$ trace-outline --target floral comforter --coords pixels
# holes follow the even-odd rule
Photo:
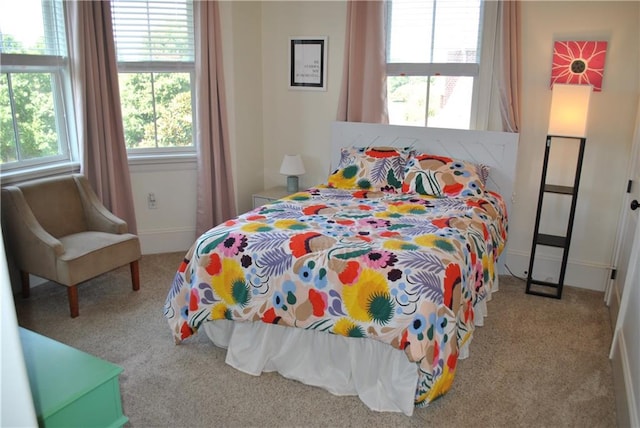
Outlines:
[[[460,346],[471,337],[474,327],[474,306],[490,293],[495,274],[495,263],[506,241],[507,222],[504,201],[496,194],[487,191],[480,197],[458,198],[436,198],[418,195],[344,190],[316,187],[256,209],[209,230],[195,242],[179,268],[163,309],[177,343],[193,335],[204,321],[220,319],[271,323],[353,337],[366,337],[384,342],[405,352],[410,361],[416,362],[419,378],[415,400],[417,406],[425,405],[446,392],[453,382]]]

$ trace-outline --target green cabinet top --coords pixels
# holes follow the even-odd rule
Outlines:
[[[100,385],[110,381],[116,377],[123,371],[121,367],[26,329],[20,327],[20,336],[35,409],[37,414],[44,419],[64,408]]]

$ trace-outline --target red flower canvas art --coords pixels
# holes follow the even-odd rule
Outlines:
[[[556,41],[554,47],[551,80],[551,87],[554,83],[571,84],[577,84],[592,85],[594,92],[600,92],[602,88],[602,82],[604,70],[607,42],[605,41]]]

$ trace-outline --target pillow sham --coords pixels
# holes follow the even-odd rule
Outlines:
[[[484,191],[484,181],[482,177],[483,172],[474,164],[466,161],[458,160],[447,157],[423,153],[414,156],[407,161],[402,188],[404,193],[416,193],[438,197],[464,197],[481,195]]]
[[[414,153],[410,147],[403,148],[387,147],[351,147],[341,149],[341,158],[337,169],[328,178],[329,187],[344,189],[355,189],[372,190],[398,193],[401,189],[406,165],[408,160]]]

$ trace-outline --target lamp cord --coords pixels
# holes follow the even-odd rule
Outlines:
[[[524,282],[526,282],[527,279],[523,277],[517,275],[513,273],[506,263],[504,265],[506,269],[511,275],[512,276]]]

